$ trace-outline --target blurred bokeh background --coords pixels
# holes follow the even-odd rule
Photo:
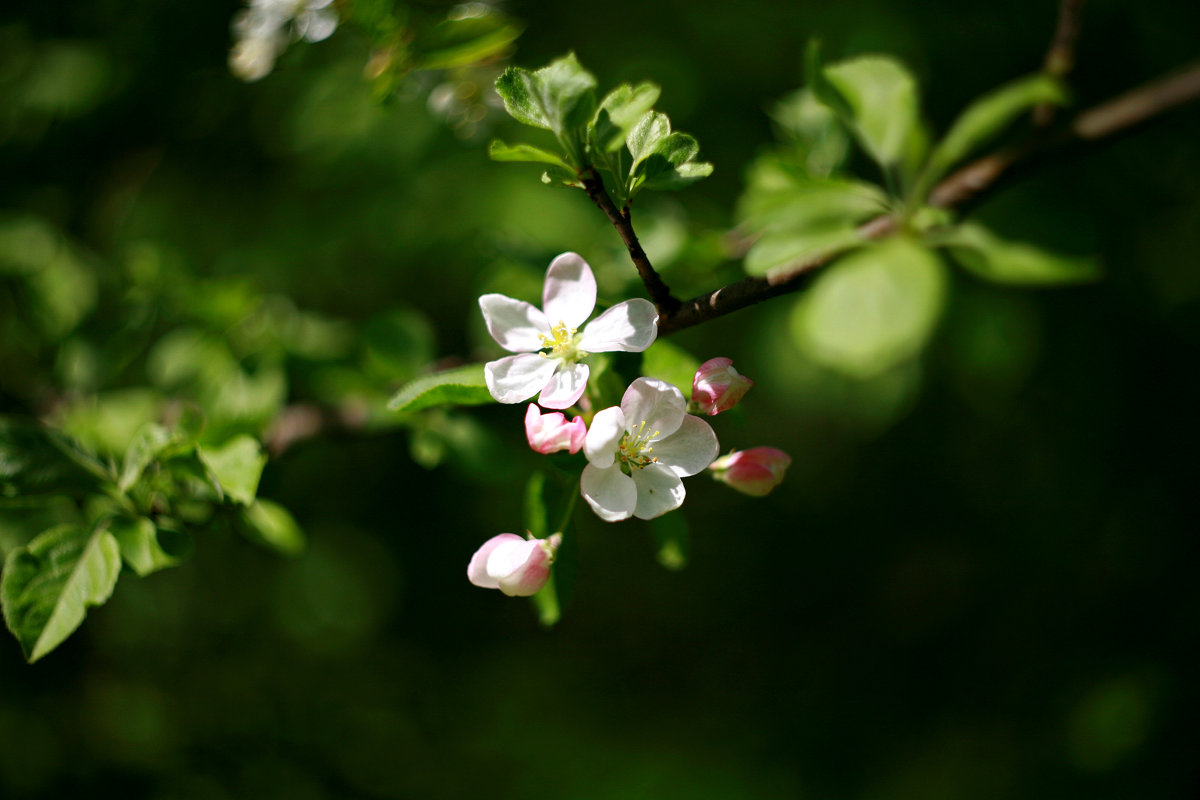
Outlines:
[[[1188,107],[1116,141],[1049,161],[977,210],[1000,230],[1100,258],[1105,279],[1080,289],[1001,288],[954,272],[945,316],[923,355],[868,379],[842,377],[807,360],[789,335],[793,298],[777,299],[672,338],[700,359],[726,354],[757,384],[738,410],[713,420],[724,449],[773,444],[794,456],[786,483],[767,499],[749,500],[701,476],[687,482],[688,567],[660,566],[650,525],[576,515],[575,584],[558,627],[543,631],[527,603],[470,587],[463,574],[471,552],[494,533],[521,528],[523,481],[537,465],[512,406],[432,412],[398,427],[380,403],[427,365],[493,357],[474,299],[485,290],[534,297],[549,259],[567,249],[585,254],[611,297],[638,290],[618,238],[581,192],[542,186],[537,168],[488,162],[486,140],[516,129],[483,100],[488,73],[415,74],[382,104],[362,76],[368,46],[350,29],[316,45],[294,44],[262,82],[240,83],[226,67],[235,2],[75,0],[69,3],[7,2],[0,12],[0,412],[55,418],[99,450],[127,441],[132,423],[209,368],[230,393],[207,401],[261,427],[285,403],[354,398],[353,426],[298,441],[269,463],[259,493],[290,508],[309,538],[307,553],[289,560],[230,536],[198,541],[191,561],[140,581],[129,576],[61,649],[29,667],[13,640],[0,641],[0,798],[57,798],[94,790],[165,800],[368,798],[920,798],[1185,798],[1200,790],[1196,758],[1197,522],[1195,507],[1200,309],[1200,109]],[[509,2],[504,10],[525,23],[512,62],[534,68],[571,49],[607,89],[620,81],[655,80],[675,127],[696,135],[715,175],[683,193],[650,196],[636,218],[649,254],[684,295],[716,287],[741,274],[723,249],[748,163],[777,140],[767,110],[801,83],[804,45],[818,36],[830,57],[888,51],[920,77],[927,116],[939,131],[977,94],[1039,67],[1055,23],[1055,3],[964,4],[955,0],[842,0],[792,4],[616,1],[600,4]],[[1098,0],[1086,6],[1072,86],[1080,108],[1197,58],[1200,6],[1166,0],[1131,4]],[[17,522],[0,518],[0,551],[24,541]]]

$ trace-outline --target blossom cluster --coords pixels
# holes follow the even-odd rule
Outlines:
[[[301,40],[316,42],[326,39],[336,30],[339,21],[336,12],[330,7],[333,0],[249,0],[248,5],[234,16],[232,27],[236,40],[229,56],[229,69],[240,79],[251,82],[259,80],[271,72],[277,58],[283,53],[290,41]]]
[[[589,322],[596,305],[597,284],[589,264],[576,253],[565,253],[554,259],[546,273],[541,308],[500,294],[484,294],[478,302],[489,333],[510,355],[485,364],[485,381],[492,396],[501,403],[529,402],[524,421],[528,445],[539,454],[583,452],[586,459],[579,481],[579,493],[598,517],[611,523],[631,518],[652,519],[681,507],[686,495],[682,479],[710,469],[716,479],[750,496],[763,496],[780,483],[791,458],[774,448],[755,448],[718,458],[719,445],[712,427],[698,415],[712,416],[734,407],[754,384],[722,356],[703,363],[694,375],[690,403],[678,387],[659,379],[639,376],[624,392],[619,405],[594,410],[586,390],[591,367],[584,361],[595,352],[644,352],[657,338],[657,310],[645,299],[630,299],[612,306]],[[487,541],[472,557],[467,575],[472,584],[520,596],[533,595],[546,584],[562,535],[561,530],[544,539],[502,533]],[[562,410],[578,405],[584,413],[568,421]]]

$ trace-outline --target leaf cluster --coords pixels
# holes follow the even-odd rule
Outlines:
[[[493,140],[488,152],[494,160],[545,164],[543,182],[582,187],[585,176],[593,170],[601,179],[605,189],[618,208],[627,208],[641,190],[673,190],[683,188],[711,174],[712,164],[698,161],[699,143],[691,135],[673,130],[668,116],[653,109],[661,90],[653,83],[622,84],[597,100],[595,77],[581,66],[573,52],[534,72],[511,65],[498,79],[495,86],[509,114],[520,123],[551,132],[558,146],[557,153],[525,142],[512,145]]]
[[[901,63],[887,56],[868,55],[830,64],[823,63],[816,42],[807,54],[808,85],[779,103],[773,115],[788,145],[761,156],[751,166],[738,214],[744,233],[752,239],[743,264],[748,274],[783,280],[845,253],[847,257],[825,270],[796,304],[792,318],[793,339],[817,362],[859,378],[874,375],[920,353],[939,320],[948,288],[942,254],[973,275],[999,284],[1062,285],[1091,280],[1099,274],[1091,259],[1056,254],[1028,243],[1010,241],[975,221],[958,221],[946,210],[929,205],[930,190],[958,164],[1010,129],[1035,105],[1067,102],[1059,81],[1040,72],[981,96],[965,108],[942,138],[934,143],[921,115],[917,80]],[[873,180],[849,173],[850,155],[857,147],[874,166]],[[863,226],[870,221],[885,221],[891,232],[883,242]]]

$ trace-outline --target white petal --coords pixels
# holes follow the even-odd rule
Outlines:
[[[556,361],[531,353],[525,353],[499,359],[485,364],[485,380],[488,388],[494,398],[500,403],[516,403],[528,400],[544,388],[551,377],[557,365]]]
[[[685,415],[685,404],[682,394],[678,388],[662,380],[646,378],[638,378],[628,387],[621,401],[621,407],[630,430],[644,422],[648,433],[658,432],[659,439],[670,436],[679,428]]]
[[[307,41],[313,43],[321,41],[333,34],[338,25],[339,19],[337,14],[329,10],[313,9],[296,18],[297,33]]]
[[[623,473],[616,464],[604,470],[589,463],[583,470],[580,487],[582,495],[600,519],[611,522],[627,519],[632,515],[638,502],[638,491],[632,479]]]
[[[488,573],[487,566],[489,558],[496,549],[507,542],[520,542],[525,540],[515,534],[505,533],[491,538],[481,546],[471,558],[467,571],[469,581],[473,584],[482,588],[494,589],[499,588],[499,581]]]
[[[653,443],[652,455],[658,459],[658,463],[668,468],[678,477],[685,477],[697,474],[705,469],[714,461],[719,451],[718,441],[711,427],[701,418],[686,414],[679,429],[672,435]]]
[[[636,298],[615,305],[590,322],[581,333],[579,347],[586,352],[607,352],[612,351],[641,352],[646,350],[656,339],[658,316],[654,306],[646,299]]]
[[[597,290],[593,272],[585,260],[576,253],[568,252],[557,256],[547,270],[543,293],[543,308],[546,318],[552,326],[562,321],[570,328],[577,329],[588,319],[595,307]]]
[[[596,412],[585,439],[584,452],[589,462],[599,468],[606,468],[613,465],[617,446],[625,431],[625,418],[621,409],[615,406]]]
[[[685,492],[682,482],[672,471],[658,464],[650,464],[643,468],[633,471],[633,481],[636,487],[637,497],[634,515],[641,519],[652,519],[677,508],[683,503]]]
[[[511,352],[536,352],[544,346],[541,335],[551,335],[550,327],[543,313],[527,302],[516,300],[500,294],[493,293],[480,296],[479,304],[489,332],[501,347]]]
[[[586,386],[589,373],[589,369],[586,365],[580,364],[566,366],[561,363],[542,389],[538,401],[542,407],[552,409],[565,409],[574,404],[582,395]]]

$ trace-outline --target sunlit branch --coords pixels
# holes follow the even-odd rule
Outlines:
[[[1003,149],[968,164],[950,175],[933,188],[929,196],[931,205],[949,209],[959,208],[994,189],[1002,178],[1011,175],[1018,166],[1025,166],[1071,145],[1108,139],[1123,133],[1170,110],[1200,98],[1200,61],[1172,75],[1153,81],[1079,114],[1058,134],[1039,137],[1022,146]],[[804,289],[818,269],[833,260],[834,256],[818,257],[770,277],[750,277],[683,302],[676,311],[659,315],[658,334],[662,336],[705,322],[773,297]],[[890,216],[881,216],[860,227],[859,234],[866,239],[880,239],[895,229],[896,221]]]
[[[588,196],[606,215],[621,237],[644,285],[661,318],[675,312],[681,305],[680,301],[672,295],[670,290],[654,268],[639,242],[633,229],[629,209],[618,210],[605,189],[600,178],[594,169],[589,169],[582,177],[584,188]]]

